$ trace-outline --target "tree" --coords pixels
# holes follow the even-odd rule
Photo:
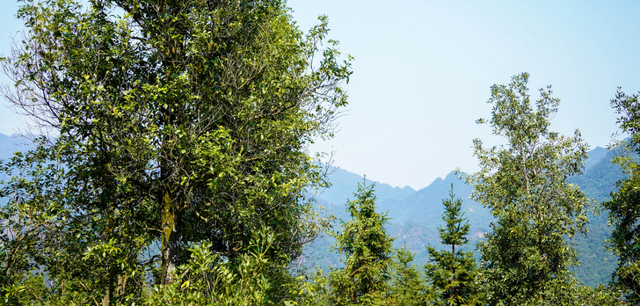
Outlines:
[[[623,291],[627,301],[633,304],[640,302],[640,238],[638,220],[640,216],[640,165],[636,154],[640,152],[640,136],[637,132],[640,127],[639,113],[640,109],[639,94],[626,95],[619,87],[616,96],[610,103],[621,116],[616,120],[620,127],[630,137],[624,142],[617,143],[612,146],[621,150],[621,154],[616,156],[613,161],[622,167],[623,171],[628,177],[617,182],[618,190],[611,192],[611,200],[602,203],[603,207],[609,210],[609,221],[613,228],[608,244],[608,248],[614,251],[618,257],[618,266],[612,276],[612,283],[615,288]]]
[[[384,227],[388,219],[385,214],[380,214],[375,211],[376,206],[375,201],[374,185],[367,186],[366,181],[359,185],[355,200],[348,202],[347,207],[352,219],[342,224],[342,231],[333,234],[336,239],[336,249],[338,253],[345,256],[345,268],[331,271],[329,277],[331,300],[331,305],[384,305],[385,294],[388,290],[387,282],[390,278],[390,269],[392,262],[394,250],[392,246],[393,239],[386,232]]]
[[[317,137],[332,137],[334,117],[347,102],[346,92],[339,86],[351,76],[350,59],[341,63],[336,41],[323,48],[328,30],[326,17],[305,36],[293,23],[283,1],[90,0],[85,8],[74,0],[25,0],[17,15],[24,20],[28,30],[23,42],[3,64],[4,71],[15,83],[15,90],[6,86],[3,93],[17,111],[32,117],[37,127],[53,135],[42,148],[48,150],[47,162],[64,165],[64,170],[59,173],[60,195],[47,204],[56,207],[57,240],[40,242],[31,252],[56,280],[95,280],[86,290],[102,293],[105,305],[122,298],[133,280],[144,281],[141,271],[156,271],[156,280],[169,285],[175,280],[177,266],[188,261],[190,244],[211,242],[211,250],[233,261],[245,253],[255,231],[268,226],[277,238],[268,252],[269,260],[290,262],[300,255],[302,245],[313,239],[320,229],[304,189],[328,184],[306,149]],[[159,243],[159,254],[153,254],[154,244]],[[88,268],[97,263],[105,270]],[[8,206],[23,205],[18,200]]]
[[[577,129],[571,138],[549,131],[549,119],[556,113],[560,100],[551,96],[552,92],[550,86],[540,90],[541,98],[532,107],[527,86],[529,78],[527,72],[513,77],[509,85],[492,85],[489,103],[493,105],[492,117],[488,124],[492,127],[494,135],[506,137],[507,144],[486,149],[478,138],[474,140],[474,154],[479,160],[480,171],[467,177],[467,182],[474,185],[472,198],[490,209],[496,221],[491,223],[492,232],[487,234],[485,241],[478,245],[482,256],[483,284],[486,288],[489,305],[558,305],[571,303],[575,280],[569,268],[577,263],[575,246],[567,240],[579,232],[585,233],[586,211],[589,201],[577,186],[569,183],[569,178],[581,172],[588,147],[582,140]],[[477,123],[486,123],[481,118]]]
[[[451,246],[451,251],[446,250],[438,251],[434,246],[428,246],[427,248],[431,262],[425,266],[427,277],[431,282],[431,288],[437,305],[482,305],[478,288],[476,284],[478,271],[475,259],[472,252],[455,251],[456,245],[461,246],[469,242],[466,236],[469,231],[470,226],[464,217],[464,212],[461,212],[462,200],[454,198],[453,185],[450,191],[450,199],[444,199],[443,203],[445,210],[442,218],[447,226],[438,228],[442,244]]]
[[[426,297],[426,288],[424,276],[420,273],[416,267],[410,264],[414,258],[413,253],[405,246],[397,251],[396,260],[393,266],[393,281],[390,287],[391,305],[406,306],[412,306],[425,305],[427,301]]]

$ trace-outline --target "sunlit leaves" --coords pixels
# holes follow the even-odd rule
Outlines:
[[[474,155],[479,159],[480,171],[466,177],[467,181],[474,185],[473,199],[490,209],[496,221],[491,224],[493,232],[487,234],[487,240],[480,244],[484,281],[490,305],[527,304],[559,304],[570,303],[575,281],[569,269],[577,263],[575,247],[564,239],[569,238],[579,232],[585,232],[586,216],[589,201],[577,186],[569,183],[569,178],[581,172],[588,147],[577,130],[571,138],[549,131],[550,120],[557,111],[560,100],[551,96],[551,88],[540,89],[540,98],[534,104],[530,99],[527,86],[529,77],[527,72],[513,77],[510,85],[495,85],[491,87],[491,97],[488,102],[493,106],[491,120],[477,120],[489,125],[495,135],[504,137],[508,143],[504,146],[485,148],[480,140],[474,140]]]
[[[299,257],[303,244],[313,239],[321,229],[305,190],[328,185],[319,167],[307,154],[307,146],[318,137],[332,137],[334,120],[348,97],[341,87],[351,74],[350,57],[343,61],[335,42],[326,40],[328,30],[326,18],[306,35],[296,28],[283,1],[182,1],[92,0],[87,2],[67,0],[25,0],[18,14],[29,30],[23,42],[4,64],[5,71],[16,83],[16,90],[3,93],[19,110],[32,117],[38,128],[55,133],[52,146],[45,146],[68,171],[62,176],[62,190],[71,213],[65,222],[60,240],[76,237],[74,243],[60,243],[58,250],[63,260],[43,264],[54,281],[77,279],[86,284],[85,290],[115,302],[145,287],[141,271],[154,275],[153,281],[171,282],[179,264],[187,260],[190,243],[211,243],[211,249],[232,261],[245,255],[253,233],[266,226],[277,236],[266,256],[279,264]],[[94,274],[80,272],[95,264]],[[125,285],[119,285],[123,277],[129,277]],[[161,254],[154,254],[159,241]],[[276,286],[268,290],[285,290]]]

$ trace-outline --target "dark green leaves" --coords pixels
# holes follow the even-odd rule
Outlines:
[[[332,303],[338,305],[350,305],[354,304],[373,305],[383,304],[387,288],[387,282],[390,278],[390,268],[393,256],[392,238],[386,233],[384,226],[388,218],[384,215],[380,215],[376,210],[374,188],[373,184],[368,186],[364,184],[359,184],[356,199],[348,202],[348,210],[352,219],[342,224],[343,230],[334,234],[336,241],[336,251],[345,257],[345,269],[332,270],[329,277],[329,284],[332,290],[331,295]]]
[[[442,200],[445,210],[443,216],[445,227],[438,227],[442,244],[452,247],[450,251],[447,249],[439,251],[433,246],[427,247],[430,259],[430,263],[425,266],[427,277],[431,284],[430,290],[430,297],[436,305],[482,305],[484,302],[481,296],[481,289],[478,283],[478,277],[479,273],[475,259],[472,252],[466,252],[456,251],[456,245],[461,246],[468,242],[467,236],[470,226],[466,221],[464,214],[461,210],[462,200],[454,198],[453,185],[450,194],[450,198]]]

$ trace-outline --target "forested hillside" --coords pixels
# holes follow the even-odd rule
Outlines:
[[[438,178],[428,186],[415,192],[410,187],[394,188],[382,183],[376,183],[376,191],[379,211],[386,212],[391,219],[387,227],[390,234],[395,238],[394,247],[399,248],[406,244],[409,249],[416,253],[414,263],[422,266],[429,261],[426,246],[432,245],[442,249],[437,233],[437,228],[443,224],[442,215],[443,211],[442,200],[446,198],[452,185],[457,196],[463,199],[463,211],[471,226],[469,234],[470,244],[463,249],[475,251],[475,244],[490,229],[489,224],[493,219],[488,210],[469,198],[473,189],[451,172],[444,179]],[[575,268],[578,279],[591,287],[610,282],[610,276],[616,265],[617,259],[612,252],[605,249],[603,241],[610,236],[611,231],[607,223],[608,215],[606,210],[598,214],[589,214],[588,235],[578,235],[573,239],[579,252],[579,260],[582,264]],[[594,209],[602,202],[608,199],[611,191],[615,190],[615,183],[624,177],[620,167],[612,163],[613,152],[599,146],[589,152],[589,156],[586,160],[584,173],[571,179],[594,201]],[[347,198],[352,200],[357,188],[357,182],[363,182],[363,177],[345,170],[339,169],[328,176],[333,185],[319,196],[319,202],[326,206],[332,207],[335,217],[348,220],[345,204]],[[309,250],[310,256],[316,259],[318,264],[324,267],[339,265],[338,258],[328,249],[334,240],[324,235]],[[368,184],[375,183],[367,179]]]

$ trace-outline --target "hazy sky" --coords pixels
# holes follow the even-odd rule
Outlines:
[[[489,117],[491,108],[486,102],[490,95],[489,87],[494,84],[507,84],[513,75],[526,71],[531,74],[531,96],[537,99],[539,87],[552,84],[555,96],[562,100],[558,115],[552,120],[552,130],[571,135],[579,127],[585,140],[592,146],[606,146],[617,127],[615,123],[616,115],[608,103],[619,85],[629,94],[640,89],[640,1],[422,1],[290,0],[294,18],[303,30],[310,28],[320,13],[329,16],[330,38],[340,40],[341,52],[355,56],[351,81],[346,87],[350,95],[348,114],[339,119],[340,130],[334,139],[312,146],[313,150],[336,150],[335,165],[352,172],[366,175],[371,179],[394,185],[422,188],[457,167],[468,172],[477,170],[477,161],[472,157],[471,140],[478,137],[488,144],[498,143],[488,126],[476,126],[475,119]],[[9,0],[2,0],[0,4],[0,53],[7,54],[10,49],[10,36],[22,28],[20,21],[15,19],[16,4]],[[0,133],[12,134],[20,123],[19,118],[6,109],[4,101],[0,101]]]

